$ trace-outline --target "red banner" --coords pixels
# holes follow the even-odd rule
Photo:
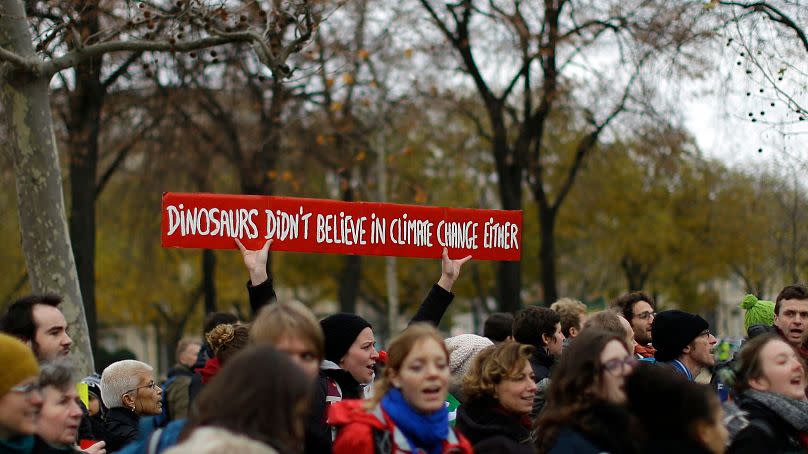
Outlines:
[[[259,249],[267,239],[273,239],[272,251],[439,258],[444,247],[448,247],[450,257],[457,258],[469,255],[478,260],[519,261],[521,251],[522,211],[512,211],[450,208],[364,202],[346,202],[320,199],[192,193],[164,193],[162,200],[162,223],[161,242],[163,247],[222,249],[236,249],[234,238],[238,238],[249,249]]]

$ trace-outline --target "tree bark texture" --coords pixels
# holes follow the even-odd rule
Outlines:
[[[13,69],[6,63],[0,66],[0,91],[5,110],[9,137],[5,150],[12,157],[15,169],[18,207],[23,251],[33,291],[57,293],[65,300],[61,308],[68,322],[75,349],[73,354],[74,364],[79,373],[88,374],[94,370],[92,353],[81,293],[66,220],[61,173],[54,135],[49,95],[49,80],[32,72],[21,72]],[[26,59],[33,61],[38,58],[34,52],[23,5],[19,0],[0,0],[0,40],[9,49]]]

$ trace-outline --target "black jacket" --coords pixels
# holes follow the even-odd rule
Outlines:
[[[532,421],[508,413],[501,409],[496,401],[491,398],[483,398],[459,406],[456,427],[472,443],[475,453],[523,453],[527,454],[533,452],[533,443],[530,425]]]
[[[537,347],[534,351],[530,359],[530,363],[535,376],[535,382],[538,383],[542,380],[550,377],[551,371],[555,361],[546,351],[544,347]]]
[[[765,453],[778,454],[804,452],[800,442],[798,431],[774,411],[761,403],[741,396],[737,402],[738,406],[747,413],[747,419],[751,422],[748,426],[738,432],[729,447],[727,454]]]
[[[104,441],[106,441],[106,451],[111,453],[119,450],[130,442],[137,440],[139,429],[139,416],[131,410],[121,407],[109,409],[106,415],[104,427]]]
[[[615,405],[603,402],[595,402],[592,406],[576,415],[568,425],[562,427],[552,447],[548,452],[555,453],[599,453],[606,452],[610,453],[631,454],[640,452],[638,443],[635,439],[631,416],[627,410]]]

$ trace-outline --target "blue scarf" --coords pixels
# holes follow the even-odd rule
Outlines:
[[[448,410],[445,406],[430,414],[423,414],[416,411],[407,403],[399,389],[393,388],[381,399],[381,405],[383,409],[405,436],[410,445],[411,450],[415,451],[417,447],[424,449],[430,454],[440,454],[443,448],[443,442],[449,436]]]

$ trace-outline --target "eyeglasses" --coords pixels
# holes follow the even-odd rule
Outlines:
[[[656,313],[652,311],[647,311],[636,314],[633,316],[642,320],[646,320],[652,317],[656,317]]]
[[[40,387],[38,382],[31,382],[26,384],[14,386],[15,387],[10,388],[10,391],[22,394],[29,394],[35,391],[38,391]]]
[[[711,331],[708,329],[709,330],[705,330],[699,334],[699,336],[703,336],[708,337],[712,335]]]
[[[156,384],[154,380],[152,380],[146,385],[134,388],[129,390],[122,394],[124,394],[125,395],[137,390],[145,388],[150,388],[153,390],[157,389],[158,385]]]
[[[622,359],[613,359],[606,362],[602,365],[602,369],[614,375],[616,375],[624,370],[624,366],[627,366],[631,368],[635,367],[637,365],[638,361],[634,356],[630,355]]]

